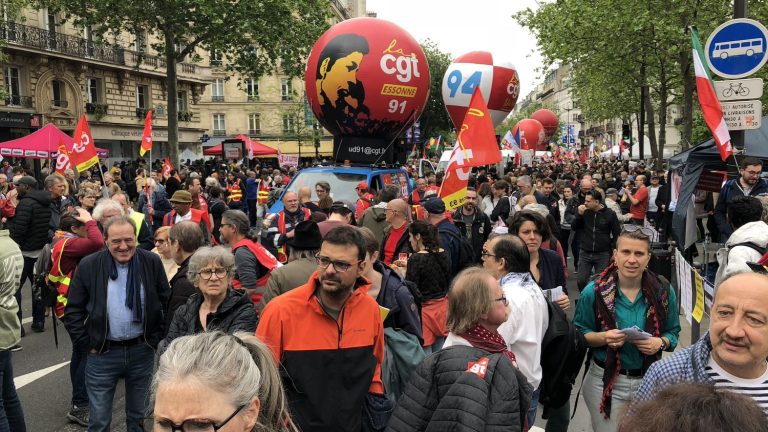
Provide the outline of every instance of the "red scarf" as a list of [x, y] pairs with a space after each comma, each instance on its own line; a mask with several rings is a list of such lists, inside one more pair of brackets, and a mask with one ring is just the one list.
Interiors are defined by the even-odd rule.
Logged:
[[502, 353], [509, 359], [513, 366], [517, 368], [516, 358], [514, 354], [507, 349], [507, 345], [502, 336], [496, 331], [492, 332], [478, 324], [475, 324], [465, 332], [457, 335], [468, 341], [473, 347], [492, 353]]

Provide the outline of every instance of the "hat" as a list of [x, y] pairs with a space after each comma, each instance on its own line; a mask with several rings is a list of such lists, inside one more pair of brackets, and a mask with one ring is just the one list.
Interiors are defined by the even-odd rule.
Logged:
[[355, 189], [364, 190], [368, 190], [369, 188], [368, 184], [364, 181], [360, 181], [357, 185]]
[[19, 185], [25, 185], [34, 188], [36, 188], [38, 184], [34, 177], [30, 176], [22, 176], [22, 177], [13, 181], [14, 185], [18, 186]]
[[171, 203], [190, 204], [192, 203], [192, 198], [190, 192], [183, 190], [177, 190], [173, 195], [170, 201]]
[[606, 191], [606, 196], [609, 195], [613, 194], [618, 195], [618, 193], [617, 189], [613, 188], [608, 188]]
[[430, 198], [423, 202], [422, 206], [428, 213], [433, 214], [441, 214], [446, 211], [444, 201], [440, 198], [435, 196]]
[[322, 237], [318, 226], [316, 222], [309, 220], [298, 223], [294, 229], [294, 237], [287, 240], [288, 246], [294, 249], [303, 250], [313, 250], [320, 249], [322, 241]]
[[334, 201], [331, 206], [330, 208], [330, 212], [332, 213], [347, 210], [345, 211], [351, 212], [349, 213], [354, 212], [354, 206], [351, 202], [342, 200], [338, 201]]

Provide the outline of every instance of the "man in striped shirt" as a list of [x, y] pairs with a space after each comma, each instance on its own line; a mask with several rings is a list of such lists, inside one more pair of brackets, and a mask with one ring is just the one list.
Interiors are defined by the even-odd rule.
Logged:
[[768, 415], [768, 322], [768, 275], [755, 273], [741, 273], [730, 277], [721, 283], [717, 290], [711, 312], [709, 332], [696, 343], [651, 366], [645, 376], [635, 396], [634, 401], [645, 401], [653, 398], [658, 391], [667, 386], [682, 382], [694, 382], [707, 383], [719, 388], [739, 393], [752, 398]]

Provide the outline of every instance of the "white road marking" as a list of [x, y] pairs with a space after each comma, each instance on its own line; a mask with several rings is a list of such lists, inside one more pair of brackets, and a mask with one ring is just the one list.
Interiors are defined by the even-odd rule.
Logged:
[[27, 324], [33, 321], [33, 318], [31, 317], [26, 317], [28, 318], [23, 318], [21, 322], [22, 325]]
[[69, 364], [70, 360], [62, 363], [55, 365], [36, 371], [14, 378], [14, 382], [17, 389], [19, 389]]

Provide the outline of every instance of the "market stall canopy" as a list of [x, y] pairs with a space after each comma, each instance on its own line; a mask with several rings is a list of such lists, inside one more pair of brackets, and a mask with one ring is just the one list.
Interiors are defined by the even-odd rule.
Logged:
[[[4, 157], [14, 157], [38, 159], [55, 159], [60, 143], [66, 143], [69, 151], [74, 141], [73, 138], [66, 134], [50, 122], [40, 129], [24, 137], [0, 143], [0, 154]], [[104, 149], [96, 148], [97, 153], [100, 158], [108, 158], [108, 151]]]
[[[257, 141], [251, 139], [243, 135], [238, 135], [233, 139], [243, 141], [245, 144], [246, 155], [249, 147], [253, 149], [253, 157], [262, 156], [276, 156], [279, 152], [275, 149]], [[209, 147], [204, 150], [203, 154], [207, 156], [218, 156], [222, 155], [223, 149], [222, 151], [223, 144], [219, 144], [214, 146]]]

